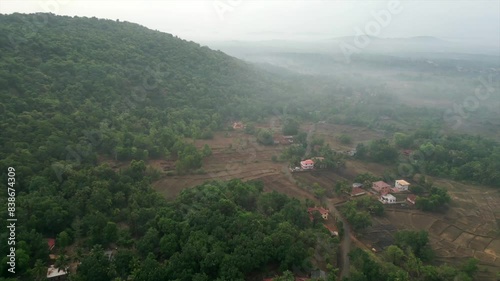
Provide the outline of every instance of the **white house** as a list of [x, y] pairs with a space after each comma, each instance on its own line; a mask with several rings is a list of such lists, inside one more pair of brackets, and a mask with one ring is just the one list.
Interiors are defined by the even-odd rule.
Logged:
[[396, 180], [395, 183], [395, 188], [396, 188], [402, 191], [407, 191], [410, 185], [411, 184], [404, 180]]
[[391, 194], [385, 194], [387, 195], [383, 195], [380, 197], [380, 201], [384, 204], [392, 204], [396, 203], [396, 197], [395, 197]]
[[306, 170], [309, 169], [313, 169], [314, 167], [314, 161], [309, 159], [307, 160], [305, 160], [300, 162], [301, 166], [301, 168]]

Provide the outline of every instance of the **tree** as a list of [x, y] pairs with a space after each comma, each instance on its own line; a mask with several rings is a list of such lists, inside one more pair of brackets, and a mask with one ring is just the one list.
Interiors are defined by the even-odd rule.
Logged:
[[247, 123], [245, 126], [244, 131], [246, 134], [250, 134], [251, 135], [255, 134], [256, 128], [255, 130], [255, 125], [252, 123]]
[[296, 135], [298, 134], [299, 126], [300, 125], [298, 121], [292, 118], [286, 118], [283, 125], [283, 135]]
[[56, 239], [56, 243], [62, 250], [71, 244], [71, 239], [69, 235], [66, 231], [62, 231], [57, 237]]
[[103, 231], [104, 241], [105, 244], [116, 242], [118, 238], [118, 229], [116, 223], [112, 222], [107, 222], [107, 223]]
[[369, 153], [370, 159], [376, 162], [388, 163], [396, 160], [399, 154], [397, 150], [392, 146], [389, 144], [388, 140], [384, 139], [380, 139], [378, 140], [372, 141], [369, 147]]
[[432, 259], [433, 255], [432, 251], [428, 244], [429, 240], [427, 232], [423, 230], [419, 231], [401, 230], [403, 231], [398, 231], [395, 235], [395, 241], [396, 245], [402, 249], [409, 248], [414, 255], [418, 258], [424, 261], [429, 261]]
[[78, 275], [82, 281], [106, 281], [111, 279], [114, 277], [108, 275], [108, 270], [110, 263], [107, 256], [104, 255], [103, 249], [99, 246], [95, 246], [92, 250], [89, 255], [84, 258], [78, 268]]
[[206, 143], [203, 147], [202, 153], [203, 157], [207, 157], [212, 155], [212, 151], [210, 147], [209, 147]]
[[353, 143], [352, 142], [352, 137], [348, 135], [345, 134], [341, 134], [339, 137], [340, 142], [345, 145]]
[[384, 257], [387, 261], [392, 263], [396, 265], [398, 265], [402, 264], [403, 259], [405, 256], [404, 252], [399, 247], [395, 245], [390, 245], [392, 246], [387, 247], [385, 251], [384, 252]]
[[360, 143], [356, 146], [356, 153], [354, 157], [357, 159], [366, 159], [366, 158], [368, 154], [368, 149], [364, 144]]
[[478, 265], [479, 261], [478, 260], [474, 258], [470, 258], [461, 266], [461, 270], [465, 273], [470, 277], [474, 277], [474, 276], [477, 272], [479, 270]]
[[65, 271], [68, 266], [69, 266], [70, 262], [69, 258], [65, 255], [59, 255], [55, 262], [54, 266], [60, 270], [61, 270]]
[[257, 137], [257, 141], [262, 144], [265, 145], [270, 145], [274, 144], [274, 141], [272, 132], [268, 130], [264, 129], [260, 129], [258, 132]]
[[399, 148], [411, 148], [414, 138], [412, 135], [408, 135], [403, 133], [395, 133], [394, 135], [394, 139], [395, 145]]
[[34, 281], [43, 281], [47, 280], [47, 268], [43, 262], [43, 261], [39, 259], [37, 260], [36, 261], [34, 267], [31, 271], [31, 276], [32, 276]]

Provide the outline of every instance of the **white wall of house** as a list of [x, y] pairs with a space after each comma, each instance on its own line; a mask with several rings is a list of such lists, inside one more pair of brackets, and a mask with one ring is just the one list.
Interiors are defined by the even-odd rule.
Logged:
[[380, 201], [383, 203], [387, 204], [391, 204], [396, 203], [396, 199], [393, 195], [389, 194], [385, 195], [384, 195], [380, 197]]
[[404, 191], [408, 190], [409, 186], [409, 183], [408, 185], [404, 184], [402, 184], [398, 181], [395, 182], [395, 187], [400, 190], [406, 190]]

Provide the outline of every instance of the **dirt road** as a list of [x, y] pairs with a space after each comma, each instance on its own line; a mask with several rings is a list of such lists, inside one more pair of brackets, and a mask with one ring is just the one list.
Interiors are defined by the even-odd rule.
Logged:
[[344, 232], [340, 246], [341, 250], [341, 273], [340, 277], [342, 279], [349, 276], [350, 263], [348, 254], [349, 254], [351, 247], [351, 232], [350, 227], [346, 220], [342, 217], [340, 213], [335, 206], [331, 201], [327, 201], [328, 208], [335, 216], [339, 220], [343, 223]]

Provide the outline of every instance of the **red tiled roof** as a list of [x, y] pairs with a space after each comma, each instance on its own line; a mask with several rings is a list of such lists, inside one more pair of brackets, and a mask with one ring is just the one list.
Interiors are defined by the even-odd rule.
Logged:
[[54, 248], [56, 240], [55, 242], [55, 239], [51, 238], [50, 238], [47, 239], [47, 243], [50, 251], [51, 250]]
[[352, 196], [360, 195], [364, 193], [366, 193], [366, 191], [358, 187], [353, 187], [351, 193]]
[[389, 193], [391, 186], [383, 181], [376, 181], [378, 182], [373, 182], [372, 188], [378, 192], [379, 192], [383, 195]]
[[411, 194], [407, 196], [407, 201], [411, 201], [409, 202], [414, 203], [417, 197], [416, 195], [412, 194]]
[[314, 161], [310, 159], [306, 159], [308, 160], [301, 161], [301, 164], [314, 164]]

